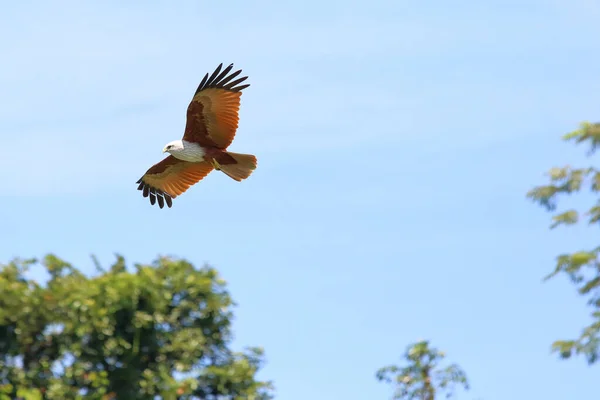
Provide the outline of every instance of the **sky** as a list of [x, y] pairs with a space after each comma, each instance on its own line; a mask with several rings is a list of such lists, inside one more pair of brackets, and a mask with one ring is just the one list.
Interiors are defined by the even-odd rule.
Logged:
[[[528, 189], [545, 181], [544, 172], [554, 165], [589, 165], [584, 149], [560, 141], [561, 135], [598, 116], [600, 48], [600, 3], [591, 0], [391, 1], [177, 1], [23, 1], [4, 4], [0, 19], [0, 141], [4, 150], [0, 159], [0, 263], [52, 253], [93, 274], [92, 253], [107, 267], [122, 253], [130, 263], [149, 263], [162, 254], [185, 258], [199, 266], [208, 263], [220, 271], [235, 301], [234, 347], [263, 346], [268, 363], [258, 376], [275, 381], [277, 399], [388, 399], [393, 389], [374, 379], [377, 368], [398, 362], [407, 344], [426, 338], [466, 371], [473, 388], [458, 399], [587, 399], [597, 393], [598, 366], [588, 367], [582, 358], [561, 361], [549, 351], [553, 340], [575, 338], [590, 319], [584, 300], [564, 277], [543, 283], [558, 254], [598, 245], [587, 227], [549, 231], [550, 215], [526, 199]], [[243, 92], [238, 133], [230, 150], [257, 155], [259, 168], [241, 184], [214, 172], [175, 201], [172, 209], [152, 208], [134, 183], [153, 164], [161, 160], [163, 144], [182, 137], [186, 108], [201, 78], [222, 62], [243, 69], [251, 86]]]

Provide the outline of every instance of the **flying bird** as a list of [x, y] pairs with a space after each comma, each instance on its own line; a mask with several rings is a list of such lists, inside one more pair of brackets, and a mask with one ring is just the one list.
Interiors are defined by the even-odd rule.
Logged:
[[222, 172], [237, 181], [245, 180], [256, 169], [257, 160], [254, 155], [229, 152], [227, 148], [232, 143], [238, 127], [241, 91], [251, 85], [247, 84], [239, 85], [246, 80], [247, 76], [232, 80], [240, 74], [241, 70], [231, 73], [234, 64], [231, 64], [221, 72], [222, 62], [210, 76], [206, 74], [199, 85], [187, 109], [186, 125], [182, 139], [167, 143], [163, 149], [163, 153], [170, 153], [167, 157], [147, 170], [145, 174], [136, 182], [144, 197], [148, 197], [153, 206], [157, 201], [161, 210], [165, 204], [170, 208], [172, 204], [172, 200], [183, 193], [190, 187], [204, 178], [214, 169]]

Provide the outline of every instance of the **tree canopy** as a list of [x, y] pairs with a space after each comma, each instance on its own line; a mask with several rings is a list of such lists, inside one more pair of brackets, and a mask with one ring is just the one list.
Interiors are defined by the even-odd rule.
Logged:
[[261, 348], [248, 348], [242, 352], [234, 352], [229, 347], [231, 340], [232, 300], [217, 272], [209, 267], [198, 269], [187, 261], [161, 258], [150, 265], [135, 265], [134, 272], [128, 272], [124, 259], [120, 256], [108, 270], [100, 269], [96, 277], [88, 277], [70, 264], [52, 255], [47, 255], [41, 263], [50, 275], [48, 282], [41, 284], [27, 277], [27, 270], [36, 260], [16, 260], [0, 267], [0, 389], [0, 399], [156, 399], [245, 399], [264, 400], [272, 398], [272, 383], [257, 380], [256, 375], [265, 360]]
[[405, 362], [404, 366], [391, 365], [381, 368], [376, 372], [376, 376], [379, 381], [393, 384], [395, 388], [394, 399], [411, 400], [434, 400], [441, 392], [448, 398], [453, 396], [455, 388], [462, 387], [468, 391], [469, 386], [466, 374], [457, 364], [451, 364], [444, 367], [440, 365], [445, 357], [443, 352], [429, 346], [429, 341], [419, 341], [408, 346], [403, 356]]
[[[577, 249], [572, 253], [558, 255], [554, 270], [546, 279], [562, 274], [567, 276], [577, 288], [578, 293], [587, 298], [593, 320], [591, 324], [583, 329], [579, 337], [573, 339], [556, 341], [553, 345], [553, 350], [559, 353], [562, 358], [568, 358], [575, 354], [584, 355], [589, 363], [597, 362], [600, 351], [600, 243], [596, 247], [584, 249]], [[600, 223], [600, 170], [596, 165], [577, 167], [567, 166], [550, 168], [549, 174], [549, 183], [545, 185], [536, 187], [529, 192], [527, 196], [550, 212], [556, 212], [558, 205], [558, 200], [566, 195], [588, 191], [592, 196], [593, 205], [586, 210], [568, 209], [561, 210], [552, 217], [552, 229], [561, 226], [573, 225], [582, 222], [586, 223], [596, 229]], [[583, 122], [579, 129], [565, 135], [564, 140], [586, 145], [588, 149], [588, 156], [592, 155], [600, 145], [600, 123]]]

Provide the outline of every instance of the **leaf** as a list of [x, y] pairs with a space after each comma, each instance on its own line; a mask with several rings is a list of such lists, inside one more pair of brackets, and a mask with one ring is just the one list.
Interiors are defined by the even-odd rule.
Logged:
[[578, 222], [578, 212], [575, 210], [570, 210], [563, 213], [557, 215], [552, 218], [554, 222], [551, 226], [551, 230], [562, 224], [569, 225], [570, 225], [574, 224]]
[[589, 156], [594, 153], [596, 149], [600, 144], [600, 124], [596, 123], [590, 123], [586, 121], [580, 124], [580, 128], [563, 136], [563, 140], [574, 140], [577, 144], [587, 141], [589, 142], [590, 146], [588, 153]]

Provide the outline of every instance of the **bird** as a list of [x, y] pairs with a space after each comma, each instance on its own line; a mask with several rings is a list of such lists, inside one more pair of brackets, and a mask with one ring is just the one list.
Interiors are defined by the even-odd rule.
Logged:
[[199, 85], [187, 109], [186, 123], [182, 139], [169, 142], [163, 147], [163, 153], [170, 153], [167, 157], [150, 167], [136, 183], [143, 196], [149, 198], [151, 205], [157, 203], [161, 209], [166, 205], [171, 208], [173, 199], [182, 194], [195, 184], [204, 178], [213, 170], [221, 171], [231, 178], [239, 182], [249, 177], [257, 166], [257, 159], [255, 155], [236, 153], [227, 151], [235, 136], [239, 120], [239, 113], [242, 90], [251, 85], [246, 83], [241, 85], [249, 77], [245, 76], [234, 80], [242, 71], [241, 69], [232, 73], [233, 63], [221, 71], [224, 63], [220, 63], [210, 76], [207, 72]]

